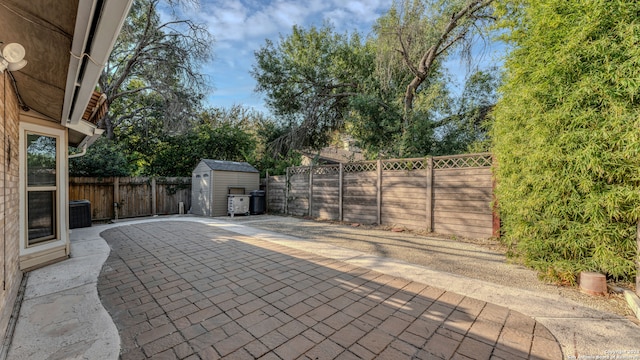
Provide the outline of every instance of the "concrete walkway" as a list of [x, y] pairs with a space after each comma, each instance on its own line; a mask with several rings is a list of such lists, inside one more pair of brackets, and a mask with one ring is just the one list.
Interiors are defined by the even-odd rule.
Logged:
[[98, 234], [110, 226], [97, 226], [92, 228], [80, 229], [72, 231], [71, 258], [61, 262], [25, 274], [28, 278], [21, 308], [7, 359], [47, 359], [51, 360], [74, 359], [118, 359], [120, 343], [117, 329], [112, 320], [101, 304], [97, 291], [97, 280], [103, 264], [108, 257], [110, 248]]
[[[561, 358], [560, 349], [552, 335], [558, 339], [566, 356], [638, 355], [640, 333], [637, 326], [621, 317], [585, 308], [573, 302], [551, 296], [528, 293], [387, 259], [289, 237], [219, 220], [185, 217], [170, 217], [153, 222], [139, 221], [75, 230], [72, 235], [72, 259], [30, 273], [24, 300], [8, 359], [117, 358], [122, 347], [123, 357], [212, 358], [234, 354], [241, 358], [277, 356], [286, 359], [305, 354], [312, 358], [356, 357], [423, 358], [502, 358]], [[116, 327], [100, 304], [96, 289], [98, 274], [110, 250], [98, 233], [104, 231], [114, 249], [104, 268], [100, 284], [101, 297], [121, 331], [121, 341]], [[197, 222], [192, 224], [173, 220]]]

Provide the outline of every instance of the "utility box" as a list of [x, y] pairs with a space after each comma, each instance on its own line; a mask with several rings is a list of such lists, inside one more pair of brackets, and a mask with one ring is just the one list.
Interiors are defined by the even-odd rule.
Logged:
[[249, 195], [230, 194], [227, 196], [228, 200], [228, 208], [227, 215], [233, 216], [238, 214], [249, 215], [250, 213], [249, 211], [250, 199]]
[[90, 201], [86, 200], [74, 200], [69, 202], [69, 227], [70, 229], [86, 227], [92, 227], [91, 212], [91, 208]]

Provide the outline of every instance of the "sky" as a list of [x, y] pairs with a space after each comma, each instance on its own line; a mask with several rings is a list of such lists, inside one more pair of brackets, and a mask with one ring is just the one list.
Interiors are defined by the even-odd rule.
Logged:
[[[265, 44], [265, 40], [269, 39], [276, 43], [281, 35], [286, 36], [291, 33], [293, 24], [307, 28], [313, 25], [321, 26], [324, 21], [329, 21], [339, 33], [357, 30], [362, 35], [368, 35], [376, 19], [389, 9], [393, 0], [202, 0], [199, 9], [189, 15], [195, 21], [206, 25], [215, 39], [213, 48], [214, 60], [201, 69], [210, 78], [213, 90], [209, 95], [207, 105], [213, 107], [229, 107], [233, 105], [241, 105], [261, 111], [267, 112], [262, 95], [254, 92], [256, 82], [249, 73], [255, 61], [254, 52]], [[448, 65], [454, 75], [463, 80], [466, 71], [459, 61], [451, 60]], [[486, 55], [485, 63], [491, 60]]]

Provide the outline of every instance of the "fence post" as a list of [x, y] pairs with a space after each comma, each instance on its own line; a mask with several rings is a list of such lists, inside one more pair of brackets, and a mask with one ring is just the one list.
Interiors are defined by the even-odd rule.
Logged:
[[270, 171], [266, 170], [265, 179], [265, 206], [266, 208], [265, 210], [268, 214], [269, 212], [269, 172]]
[[313, 207], [313, 165], [312, 163], [309, 167], [309, 179], [308, 200], [308, 215], [309, 217], [313, 217], [312, 213]]
[[290, 168], [288, 167], [286, 168], [285, 183], [285, 192], [284, 207], [284, 211], [285, 215], [288, 215], [288, 211], [289, 193], [289, 178]]
[[433, 218], [433, 157], [429, 157], [427, 160], [426, 185], [426, 221], [427, 227], [430, 232], [433, 232], [434, 223]]
[[382, 195], [382, 162], [379, 158], [377, 161], [377, 214], [376, 212], [377, 218], [377, 225], [381, 225], [381, 217]]
[[157, 188], [156, 183], [156, 179], [154, 176], [151, 180], [151, 191], [152, 211], [152, 215], [156, 215], [157, 213], [157, 194], [156, 192]]
[[338, 183], [339, 189], [339, 203], [338, 201], [339, 207], [339, 216], [338, 220], [343, 222], [343, 179], [344, 167], [343, 163], [340, 163], [339, 166], [339, 185]]
[[495, 238], [500, 238], [500, 220], [499, 205], [497, 197], [495, 193], [497, 183], [495, 177], [492, 176], [492, 202], [493, 200], [492, 209], [492, 236]]
[[115, 176], [113, 186], [114, 188], [113, 197], [114, 205], [113, 203], [114, 209], [114, 219], [118, 221], [119, 203], [119, 178]]

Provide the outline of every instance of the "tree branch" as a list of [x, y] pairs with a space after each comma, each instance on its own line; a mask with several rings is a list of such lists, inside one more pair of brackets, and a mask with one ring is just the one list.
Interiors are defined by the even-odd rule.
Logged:
[[122, 91], [119, 92], [115, 94], [111, 100], [113, 101], [121, 97], [123, 97], [129, 95], [138, 93], [147, 90], [154, 89], [150, 86], [146, 86], [144, 87], [138, 88], [130, 90]]
[[404, 109], [405, 115], [405, 130], [408, 125], [408, 118], [412, 108], [415, 95], [418, 88], [428, 76], [436, 59], [457, 43], [466, 38], [468, 30], [468, 25], [461, 30], [453, 39], [447, 42], [453, 31], [459, 27], [459, 22], [466, 18], [473, 21], [472, 16], [479, 11], [485, 8], [493, 2], [493, 0], [477, 0], [469, 3], [459, 11], [453, 14], [451, 18], [443, 29], [438, 39], [424, 54], [421, 58], [417, 69], [417, 73], [412, 71], [415, 76], [408, 85], [405, 94]]

